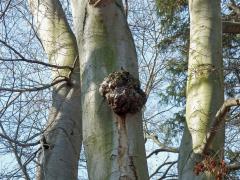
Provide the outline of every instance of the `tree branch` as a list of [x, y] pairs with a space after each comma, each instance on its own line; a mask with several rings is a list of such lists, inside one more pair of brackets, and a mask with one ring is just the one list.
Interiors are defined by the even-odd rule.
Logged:
[[53, 68], [60, 69], [68, 69], [72, 70], [74, 68], [70, 66], [61, 66], [47, 63], [36, 60], [33, 60], [27, 59], [23, 57], [25, 59], [10, 59], [0, 58], [0, 61], [9, 62], [25, 62], [34, 64], [38, 64]]
[[39, 144], [39, 141], [32, 143], [23, 143], [16, 140], [10, 138], [10, 137], [0, 133], [0, 137], [4, 139], [5, 139], [11, 143], [15, 144], [19, 146], [24, 147], [35, 146]]
[[174, 164], [175, 164], [179, 161], [173, 161], [165, 171], [163, 175], [158, 179], [161, 180], [165, 178], [166, 178], [166, 176], [168, 172]]
[[69, 81], [69, 78], [67, 77], [63, 77], [60, 79], [56, 80], [49, 84], [44, 85], [39, 87], [27, 88], [16, 89], [12, 88], [8, 88], [0, 87], [0, 91], [4, 91], [15, 92], [31, 92], [38, 91], [42, 90], [47, 89], [61, 82], [68, 81]]
[[155, 154], [156, 155], [160, 152], [168, 152], [175, 153], [179, 153], [179, 149], [175, 148], [168, 147], [165, 147], [157, 149], [150, 153], [147, 157], [148, 158]]
[[229, 99], [225, 101], [222, 106], [219, 110], [215, 116], [215, 118], [212, 123], [211, 127], [208, 133], [207, 132], [206, 140], [204, 142], [202, 147], [203, 153], [206, 153], [209, 148], [209, 147], [213, 140], [217, 132], [219, 127], [225, 119], [226, 115], [230, 110], [231, 107], [236, 106], [240, 106], [240, 99]]
[[227, 20], [223, 20], [222, 23], [222, 32], [224, 33], [239, 34], [240, 32], [240, 24], [239, 20], [240, 16], [240, 9], [239, 4], [238, 6], [234, 0], [229, 0], [232, 2], [228, 4], [228, 8], [232, 11], [228, 16], [228, 19]]
[[20, 61], [30, 63], [38, 64], [54, 68], [61, 69], [69, 69], [71, 70], [75, 67], [67, 66], [60, 66], [47, 63], [39, 61], [26, 59], [22, 54], [18, 52], [15, 48], [8, 44], [4, 41], [0, 39], [0, 43], [1, 43], [5, 46], [11, 50], [22, 59], [6, 59], [0, 58], [1, 61], [12, 61], [10, 62], [18, 61], [16, 62]]
[[231, 0], [231, 3], [228, 4], [228, 8], [238, 15], [240, 15], [240, 8], [236, 3], [234, 0]]
[[146, 132], [145, 133], [145, 138], [153, 140], [153, 142], [157, 144], [160, 148], [161, 150], [163, 148], [171, 150], [170, 149], [172, 150], [170, 151], [178, 151], [178, 149], [173, 147], [166, 147], [166, 145], [164, 143], [160, 142], [157, 135], [155, 134], [150, 134]]
[[232, 171], [239, 170], [240, 168], [240, 163], [238, 162], [235, 163], [227, 165], [227, 169], [228, 171]]
[[158, 154], [160, 152], [168, 152], [175, 153], [179, 153], [179, 149], [178, 148], [170, 147], [166, 147], [165, 144], [161, 143], [158, 138], [156, 134], [150, 134], [146, 132], [145, 133], [145, 138], [153, 140], [153, 142], [157, 144], [160, 148], [155, 150], [148, 155], [147, 158], [151, 157], [154, 154]]
[[170, 169], [174, 164], [178, 162], [179, 161], [175, 161], [171, 162], [165, 162], [158, 167], [155, 171], [155, 172], [152, 173], [149, 178], [150, 178], [150, 179], [158, 173], [161, 168], [167, 165], [169, 165], [169, 166], [161, 178], [161, 179], [166, 176], [166, 175]]
[[222, 32], [225, 33], [239, 34], [240, 32], [240, 22], [224, 21], [222, 21]]
[[3, 18], [7, 11], [10, 6], [12, 0], [9, 0], [3, 12], [1, 12], [0, 19], [2, 19]]

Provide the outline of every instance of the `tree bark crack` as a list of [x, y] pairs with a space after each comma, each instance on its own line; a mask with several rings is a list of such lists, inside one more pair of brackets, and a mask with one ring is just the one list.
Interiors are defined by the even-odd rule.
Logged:
[[135, 164], [134, 166], [133, 156], [130, 156], [129, 151], [129, 146], [127, 130], [126, 125], [126, 117], [124, 116], [119, 116], [117, 117], [118, 135], [118, 160], [117, 158], [120, 174], [120, 179], [131, 179], [136, 180], [138, 179]]
[[87, 7], [86, 5], [84, 12], [85, 10], [84, 14], [83, 23], [82, 32], [84, 33], [86, 22], [88, 13], [87, 15]]
[[136, 169], [133, 158], [135, 157], [129, 155], [130, 163], [130, 165], [129, 165], [131, 168], [134, 174], [135, 179], [138, 180], [137, 172]]

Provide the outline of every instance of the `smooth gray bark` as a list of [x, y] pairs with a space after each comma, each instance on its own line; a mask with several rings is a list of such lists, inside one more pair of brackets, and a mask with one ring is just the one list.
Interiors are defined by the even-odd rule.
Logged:
[[125, 118], [118, 116], [111, 110], [106, 101], [100, 94], [98, 89], [100, 84], [106, 76], [114, 71], [120, 71], [121, 67], [138, 78], [138, 68], [135, 48], [131, 34], [124, 13], [122, 2], [119, 0], [108, 1], [108, 0], [93, 1], [83, 0], [72, 0], [74, 23], [78, 44], [80, 57], [82, 97], [83, 127], [83, 141], [86, 154], [89, 178], [91, 180], [100, 180], [137, 179], [144, 180], [148, 179], [148, 175], [144, 144], [141, 113], [133, 114], [127, 114]]
[[189, 0], [190, 20], [190, 46], [189, 53], [188, 74], [187, 93], [186, 116], [186, 125], [180, 149], [179, 164], [178, 168], [179, 172], [179, 179], [185, 180], [189, 179], [193, 180], [214, 179], [216, 178], [210, 173], [206, 171], [198, 176], [193, 171], [195, 164], [203, 159], [206, 154], [213, 156], [220, 160], [223, 156], [224, 134], [224, 127], [223, 125], [218, 129], [214, 140], [208, 147], [208, 152], [204, 152], [203, 146], [206, 142], [205, 140], [217, 112], [223, 103], [224, 96], [222, 54], [222, 45], [221, 47], [222, 39], [220, 5], [220, 0], [211, 1], [207, 0]]
[[49, 113], [49, 117], [45, 132], [44, 132], [42, 141], [43, 143], [41, 152], [39, 156], [39, 165], [37, 179], [42, 180], [72, 180], [77, 179], [78, 169], [78, 163], [82, 141], [81, 124], [81, 107], [80, 88], [79, 67], [79, 63], [77, 45], [74, 34], [72, 32], [68, 24], [64, 13], [60, 3], [58, 0], [29, 0], [31, 11], [33, 15], [37, 32], [41, 40], [48, 57], [51, 64], [63, 66], [73, 66], [73, 71], [69, 69], [52, 69], [52, 76], [55, 81], [56, 80], [64, 78], [69, 80], [58, 84], [53, 87], [53, 92], [52, 107]]

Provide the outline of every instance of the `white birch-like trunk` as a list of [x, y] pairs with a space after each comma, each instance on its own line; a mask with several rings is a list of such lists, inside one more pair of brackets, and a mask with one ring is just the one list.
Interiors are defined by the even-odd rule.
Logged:
[[64, 13], [60, 3], [58, 0], [29, 0], [29, 3], [34, 19], [36, 30], [41, 40], [49, 59], [49, 63], [61, 66], [74, 66], [73, 72], [69, 69], [58, 69], [52, 70], [53, 79], [56, 80], [63, 78], [70, 78], [69, 82], [64, 81], [58, 84], [53, 87], [53, 98], [52, 107], [49, 114], [48, 124], [44, 133], [44, 137], [46, 140], [45, 144], [42, 148], [39, 159], [40, 166], [38, 170], [37, 180], [72, 180], [77, 179], [79, 155], [82, 141], [81, 126], [81, 106], [80, 89], [79, 66], [77, 45], [75, 37], [68, 24]]
[[136, 53], [131, 33], [128, 27], [121, 0], [102, 0], [98, 1], [78, 0], [72, 0], [73, 13], [75, 29], [78, 43], [80, 57], [82, 97], [83, 136], [83, 141], [86, 154], [89, 178], [91, 180], [119, 180], [117, 179], [148, 180], [148, 174], [145, 153], [141, 113], [131, 114], [127, 114], [125, 118], [118, 116], [111, 110], [106, 101], [99, 93], [99, 85], [108, 74], [118, 70], [119, 72], [122, 67], [138, 78], [138, 69]]
[[[193, 171], [194, 165], [198, 162], [202, 160], [203, 151], [202, 146], [205, 142], [204, 141], [216, 113], [223, 103], [224, 97], [222, 54], [222, 47], [221, 45], [222, 41], [220, 5], [220, 0], [189, 0], [190, 20], [190, 44], [188, 70], [187, 94], [186, 115], [186, 126], [180, 149], [179, 166], [178, 168], [179, 172], [179, 179], [185, 180], [216, 179], [211, 173], [202, 173], [202, 175], [196, 176]], [[218, 129], [217, 134], [213, 142], [210, 146], [208, 153], [215, 157], [221, 159], [223, 155], [224, 135], [224, 126], [222, 129]]]

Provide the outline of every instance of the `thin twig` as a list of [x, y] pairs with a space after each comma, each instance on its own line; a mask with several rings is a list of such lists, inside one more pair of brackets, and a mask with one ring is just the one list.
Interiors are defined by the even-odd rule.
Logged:
[[44, 85], [40, 87], [26, 88], [17, 89], [13, 88], [8, 88], [0, 87], [0, 93], [1, 91], [16, 92], [33, 92], [42, 90], [47, 89], [61, 82], [67, 81], [65, 82], [69, 81], [69, 78], [65, 77], [62, 77], [61, 79], [53, 81], [52, 83]]
[[7, 62], [25, 62], [34, 64], [38, 64], [53, 68], [60, 69], [68, 69], [72, 70], [73, 68], [70, 66], [61, 66], [47, 63], [36, 60], [33, 60], [27, 59], [23, 57], [25, 59], [10, 59], [0, 58], [0, 61]]
[[176, 148], [166, 147], [161, 148], [157, 149], [150, 153], [147, 157], [148, 158], [155, 154], [156, 155], [160, 152], [166, 152], [175, 153], [179, 153], [179, 150]]
[[16, 140], [14, 140], [7, 136], [0, 133], [0, 137], [7, 140], [8, 141], [19, 146], [24, 147], [35, 146], [39, 144], [39, 141], [32, 143], [23, 143]]
[[0, 19], [5, 15], [10, 5], [12, 0], [9, 0], [9, 1], [3, 12], [1, 14]]
[[12, 46], [8, 44], [4, 41], [0, 39], [0, 42], [8, 48], [12, 50], [15, 54], [19, 56], [22, 59], [8, 59], [0, 58], [1, 61], [9, 61], [13, 62], [16, 61], [20, 61], [30, 63], [38, 64], [54, 68], [61, 69], [68, 69], [72, 70], [74, 68], [70, 66], [60, 66], [56, 65], [43, 62], [35, 60], [31, 60], [27, 59], [19, 52], [13, 47]]

